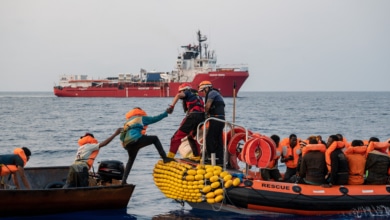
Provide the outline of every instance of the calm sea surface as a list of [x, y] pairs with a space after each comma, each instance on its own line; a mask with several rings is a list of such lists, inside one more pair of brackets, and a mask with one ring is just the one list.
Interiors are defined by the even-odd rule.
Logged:
[[[172, 98], [59, 98], [48, 92], [20, 93], [0, 92], [0, 154], [10, 154], [15, 147], [28, 146], [33, 154], [27, 166], [37, 166], [70, 165], [73, 161], [78, 146], [77, 139], [86, 132], [92, 132], [98, 140], [102, 141], [111, 135], [117, 127], [121, 127], [125, 120], [125, 113], [134, 107], [139, 106], [146, 110], [149, 115], [156, 115], [164, 111], [171, 102]], [[383, 141], [390, 138], [390, 92], [239, 92], [237, 99], [225, 98], [227, 119], [232, 121], [234, 114], [236, 124], [242, 125], [253, 131], [267, 135], [278, 134], [282, 139], [294, 133], [301, 138], [306, 138], [311, 135], [322, 135], [325, 140], [331, 134], [342, 133], [350, 142], [354, 139], [367, 139], [373, 135]], [[159, 157], [153, 145], [141, 149], [127, 181], [137, 185], [126, 211], [98, 211], [34, 217], [34, 219], [195, 219], [258, 219], [258, 217], [193, 210], [187, 205], [182, 205], [165, 197], [154, 184], [152, 176], [153, 167]], [[148, 127], [148, 134], [158, 135], [166, 151], [169, 149], [170, 139], [184, 116], [180, 103], [178, 103], [173, 114], [159, 122]], [[118, 137], [100, 151], [96, 161], [111, 159], [127, 162], [127, 153], [121, 146]], [[390, 211], [383, 214], [373, 213], [367, 217], [388, 218]], [[336, 216], [331, 219], [355, 219], [361, 216]], [[271, 219], [269, 216], [261, 219]]]

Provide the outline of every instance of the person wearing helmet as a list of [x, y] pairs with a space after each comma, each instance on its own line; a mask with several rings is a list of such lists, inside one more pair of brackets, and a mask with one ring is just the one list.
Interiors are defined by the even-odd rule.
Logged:
[[200, 148], [199, 144], [195, 141], [194, 137], [196, 137], [197, 131], [197, 127], [204, 119], [204, 103], [202, 98], [198, 94], [197, 90], [193, 89], [189, 83], [184, 83], [179, 86], [178, 92], [174, 98], [169, 108], [173, 111], [175, 104], [179, 101], [177, 100], [182, 99], [183, 109], [186, 114], [180, 125], [178, 129], [174, 134], [171, 139], [170, 147], [168, 157], [174, 158], [177, 152], [183, 138], [186, 137], [192, 150], [193, 156], [198, 158], [199, 154]]
[[[219, 91], [213, 87], [211, 81], [202, 81], [199, 85], [199, 92], [203, 92], [205, 95], [205, 111], [206, 117], [212, 117], [220, 119], [225, 120], [225, 104], [222, 96]], [[224, 122], [213, 120], [209, 120], [209, 126], [208, 131], [206, 135], [206, 144], [207, 158], [211, 158], [211, 153], [215, 153], [217, 159], [216, 164], [223, 164], [223, 146], [222, 135], [224, 126]]]
[[122, 185], [126, 184], [128, 176], [130, 172], [137, 155], [138, 151], [142, 148], [152, 144], [154, 145], [162, 159], [163, 159], [164, 163], [169, 162], [175, 160], [167, 157], [162, 145], [158, 137], [154, 135], [146, 135], [146, 126], [157, 122], [168, 116], [168, 114], [172, 113], [169, 108], [162, 113], [156, 116], [147, 116], [146, 112], [142, 109], [138, 107], [135, 107], [126, 114], [126, 118], [127, 120], [124, 125], [123, 130], [120, 136], [121, 143], [124, 148], [128, 153], [128, 160], [124, 172], [122, 179]]
[[[25, 175], [24, 168], [27, 162], [28, 162], [31, 155], [31, 151], [26, 147], [21, 147], [23, 148], [17, 148], [15, 149], [13, 154], [10, 154], [0, 155], [0, 176], [3, 177], [12, 174], [12, 179], [16, 187], [16, 189], [21, 189], [17, 175], [19, 175], [22, 181], [25, 188], [27, 189], [31, 189], [31, 188], [30, 184]], [[0, 186], [3, 187], [5, 186]]]

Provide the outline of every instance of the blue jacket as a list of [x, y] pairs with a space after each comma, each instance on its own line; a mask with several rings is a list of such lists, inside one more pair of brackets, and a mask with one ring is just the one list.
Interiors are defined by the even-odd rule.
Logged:
[[159, 121], [168, 116], [168, 114], [165, 110], [164, 113], [160, 114], [156, 116], [134, 116], [128, 119], [124, 125], [124, 129], [122, 133], [120, 135], [120, 139], [122, 143], [123, 148], [124, 147], [129, 144], [136, 142], [143, 134], [142, 133], [143, 128], [144, 130], [144, 126], [155, 123]]

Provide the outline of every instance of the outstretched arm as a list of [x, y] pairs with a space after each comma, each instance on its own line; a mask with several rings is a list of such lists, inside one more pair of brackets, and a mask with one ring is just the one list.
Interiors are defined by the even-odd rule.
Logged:
[[103, 147], [110, 143], [117, 135], [121, 133], [122, 129], [123, 128], [118, 128], [115, 132], [114, 134], [113, 134], [108, 138], [104, 141], [99, 144], [99, 148]]
[[185, 97], [185, 93], [182, 91], [178, 93], [174, 98], [172, 102], [171, 106], [175, 106], [175, 105], [178, 101], [180, 99]]
[[170, 106], [167, 110], [167, 111], [170, 115], [173, 111], [174, 107], [178, 101], [178, 100], [183, 98], [185, 97], [185, 93], [182, 91], [180, 91], [174, 98], [172, 101], [172, 104], [168, 106]]

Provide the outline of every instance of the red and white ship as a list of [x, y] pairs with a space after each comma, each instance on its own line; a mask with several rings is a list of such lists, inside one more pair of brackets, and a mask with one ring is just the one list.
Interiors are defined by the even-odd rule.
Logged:
[[176, 64], [176, 68], [170, 72], [149, 72], [141, 69], [140, 73], [134, 74], [118, 74], [118, 77], [108, 77], [105, 79], [99, 79], [95, 80], [85, 75], [64, 75], [60, 76], [59, 85], [54, 87], [54, 94], [59, 97], [172, 97], [176, 95], [179, 85], [183, 83], [189, 83], [196, 89], [201, 81], [208, 80], [213, 84], [213, 87], [219, 89], [221, 93], [224, 97], [232, 97], [238, 93], [243, 84], [249, 76], [248, 68], [246, 65], [228, 66], [223, 66], [217, 65], [217, 58], [213, 51], [208, 51], [208, 44], [201, 44], [208, 39], [197, 31], [198, 45], [193, 45], [181, 46], [185, 50], [179, 54]]

